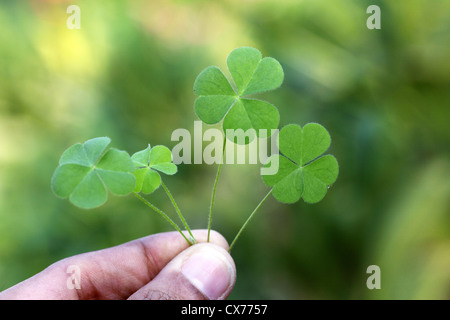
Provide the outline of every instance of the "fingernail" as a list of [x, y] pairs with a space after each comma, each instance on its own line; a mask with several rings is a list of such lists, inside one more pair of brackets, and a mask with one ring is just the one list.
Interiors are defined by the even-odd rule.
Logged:
[[234, 278], [234, 269], [224, 254], [217, 250], [206, 246], [198, 247], [199, 250], [193, 254], [186, 261], [182, 267], [181, 271], [185, 278], [206, 297], [211, 300], [217, 300], [223, 296], [231, 285]]

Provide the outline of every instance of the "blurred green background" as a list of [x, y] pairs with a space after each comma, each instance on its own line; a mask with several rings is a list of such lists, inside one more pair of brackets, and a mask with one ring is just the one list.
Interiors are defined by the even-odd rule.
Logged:
[[[230, 299], [450, 299], [450, 111], [450, 2], [445, 0], [359, 1], [354, 0], [222, 1], [191, 0], [36, 1], [0, 1], [0, 291], [27, 278], [54, 262], [67, 256], [112, 246], [154, 233], [172, 230], [170, 226], [133, 197], [113, 197], [101, 208], [84, 211], [54, 196], [50, 188], [50, 179], [62, 152], [70, 145], [98, 136], [111, 136], [114, 147], [133, 153], [149, 144], [164, 144], [172, 148], [171, 133], [176, 128], [194, 129], [193, 82], [200, 71], [208, 65], [217, 65], [226, 71], [226, 55], [238, 46], [252, 46], [279, 60], [285, 71], [285, 81], [281, 88], [263, 96], [280, 108], [281, 126], [291, 123], [319, 122], [329, 130], [333, 140], [330, 152], [336, 156], [340, 164], [340, 177], [322, 202], [312, 206], [299, 201], [296, 205], [283, 205], [270, 198], [254, 218], [233, 251], [239, 277]], [[243, 222], [267, 191], [260, 178], [258, 165], [225, 165], [222, 170], [217, 192], [213, 227], [231, 241]], [[167, 177], [166, 181], [192, 228], [206, 228], [210, 194], [217, 167], [205, 165], [180, 165], [178, 175]], [[81, 7], [81, 30], [69, 30], [66, 26], [67, 8], [72, 3]], [[375, 3], [381, 7], [381, 30], [368, 30], [366, 7]], [[373, 263], [381, 267], [381, 290], [368, 290], [366, 268]], [[176, 218], [175, 213], [162, 189], [148, 197]]]

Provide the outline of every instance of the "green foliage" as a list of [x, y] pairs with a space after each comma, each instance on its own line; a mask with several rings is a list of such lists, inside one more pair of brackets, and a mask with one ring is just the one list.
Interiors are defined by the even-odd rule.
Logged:
[[263, 180], [266, 185], [273, 187], [273, 194], [276, 199], [284, 203], [293, 203], [298, 201], [302, 197], [305, 202], [312, 203], [316, 203], [322, 200], [326, 193], [329, 186], [335, 182], [337, 178], [339, 169], [337, 161], [334, 156], [329, 155], [321, 156], [329, 147], [331, 142], [330, 135], [324, 127], [315, 123], [309, 123], [302, 128], [297, 125], [287, 125], [279, 132], [279, 148], [283, 155], [275, 155], [269, 158], [267, 166], [272, 161], [279, 161], [279, 169], [277, 173], [273, 175], [264, 175]]
[[170, 149], [162, 145], [154, 146], [152, 149], [150, 145], [145, 149], [132, 155], [131, 159], [136, 167], [134, 174], [136, 178], [136, 184], [134, 192], [152, 193], [154, 191], [161, 185], [161, 178], [158, 171], [169, 175], [174, 175], [177, 171], [176, 165], [172, 163], [172, 155]]
[[[149, 143], [147, 148], [133, 154], [131, 158], [126, 152], [111, 148], [107, 149], [111, 141], [107, 137], [91, 139], [83, 144], [76, 144], [66, 150], [61, 157], [59, 165], [53, 176], [52, 187], [56, 195], [69, 199], [76, 206], [87, 209], [101, 206], [107, 200], [107, 187], [113, 194], [124, 195], [133, 192], [135, 196], [169, 222], [192, 245], [195, 241], [189, 227], [167, 186], [162, 182], [160, 174], [174, 175], [177, 171], [176, 165], [172, 163], [172, 153], [166, 146], [158, 145], [152, 148]], [[282, 68], [278, 61], [270, 57], [263, 58], [258, 49], [244, 47], [232, 50], [227, 59], [227, 64], [235, 86], [235, 90], [218, 67], [211, 66], [202, 71], [195, 81], [194, 90], [198, 97], [195, 102], [195, 110], [200, 119], [210, 125], [223, 120], [223, 129], [258, 130], [263, 129], [270, 130], [278, 127], [279, 117], [277, 108], [263, 100], [249, 99], [249, 95], [272, 90], [280, 86], [284, 77]], [[338, 168], [337, 160], [331, 155], [320, 156], [330, 147], [331, 139], [325, 128], [314, 122], [301, 127], [297, 125], [288, 125], [279, 132], [279, 148], [283, 155], [273, 155], [266, 166], [273, 161], [279, 161], [279, 169], [276, 174], [263, 176], [264, 182], [272, 188], [258, 205], [243, 225], [230, 245], [230, 250], [256, 212], [271, 193], [282, 203], [293, 203], [303, 197], [304, 201], [311, 203], [319, 202], [325, 195], [329, 186], [337, 180]], [[161, 184], [164, 188], [186, 230], [190, 233], [191, 239], [187, 239], [177, 225], [161, 210], [137, 193], [141, 192], [147, 194], [154, 192]], [[216, 189], [221, 167], [220, 163], [213, 189], [208, 224], [208, 242], [210, 234], [213, 209]]]
[[201, 71], [194, 84], [194, 91], [197, 96], [194, 108], [197, 115], [202, 121], [208, 124], [215, 124], [223, 120], [223, 130], [232, 129], [242, 129], [246, 131], [250, 129], [255, 129], [258, 136], [260, 129], [272, 130], [278, 127], [280, 117], [277, 108], [268, 102], [251, 98], [249, 96], [278, 88], [282, 84], [284, 76], [283, 70], [278, 61], [273, 58], [267, 57], [263, 58], [259, 50], [248, 47], [243, 47], [232, 50], [227, 59], [227, 65], [236, 87], [236, 92], [219, 67], [211, 66]]
[[[326, 0], [280, 1], [182, 1], [176, 0], [134, 1], [132, 7], [122, 0], [102, 1], [76, 1], [83, 13], [80, 30], [66, 30], [66, 1], [34, 1], [3, 1], [0, 7], [0, 84], [0, 274], [3, 290], [38, 272], [62, 257], [109, 246], [172, 228], [133, 196], [109, 197], [107, 206], [84, 212], [67, 201], [55, 197], [48, 184], [62, 152], [71, 144], [102, 136], [109, 136], [114, 147], [133, 153], [146, 147], [147, 143], [168, 145], [173, 128], [191, 128], [194, 116], [192, 86], [199, 72], [209, 65], [219, 65], [227, 76], [226, 54], [236, 46], [247, 43], [280, 61], [286, 74], [282, 87], [263, 96], [280, 110], [280, 129], [288, 123], [316, 122], [325, 126], [332, 138], [331, 148], [340, 165], [338, 180], [319, 204], [310, 205], [301, 200], [291, 205], [282, 205], [270, 196], [260, 209], [264, 215], [257, 216], [232, 251], [240, 273], [230, 299], [450, 299], [450, 153], [449, 100], [450, 68], [448, 31], [450, 27], [450, 1], [336, 1]], [[231, 241], [235, 230], [261, 199], [266, 185], [258, 182], [258, 169], [254, 166], [224, 165], [217, 191], [213, 227]], [[193, 227], [204, 228], [213, 178], [210, 165], [185, 165], [176, 176], [164, 177]], [[368, 4], [382, 4], [382, 30], [368, 30], [365, 25]], [[378, 264], [382, 271], [382, 290], [367, 290], [365, 266]], [[167, 198], [161, 187], [148, 197], [162, 205]], [[173, 23], [167, 24], [168, 11], [173, 13]], [[275, 270], [277, 277], [266, 277]]]
[[107, 201], [107, 189], [116, 195], [127, 195], [134, 189], [136, 181], [133, 174], [134, 166], [128, 153], [114, 148], [107, 148], [111, 141], [109, 137], [100, 137], [86, 141], [84, 144], [78, 143], [68, 148], [62, 155], [59, 161], [59, 165], [55, 171], [52, 178], [51, 185], [53, 190], [56, 195], [62, 198], [68, 198], [75, 205], [81, 208], [88, 209], [100, 206]]

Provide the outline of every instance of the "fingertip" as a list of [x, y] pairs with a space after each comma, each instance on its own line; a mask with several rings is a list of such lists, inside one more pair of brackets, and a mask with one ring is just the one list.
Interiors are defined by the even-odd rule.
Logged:
[[208, 242], [219, 246], [227, 250], [229, 249], [229, 245], [225, 237], [218, 232], [214, 230], [210, 230], [209, 242], [208, 239], [208, 230], [204, 229], [196, 229], [198, 230], [193, 230], [193, 234], [195, 239], [197, 243], [208, 243]]
[[178, 255], [150, 282], [130, 297], [130, 299], [171, 299], [194, 300], [221, 300], [226, 298], [231, 292], [234, 286], [236, 279], [236, 270], [234, 262], [231, 256], [223, 246], [223, 240], [219, 237], [215, 237], [222, 245], [211, 243], [200, 243], [191, 246]]
[[221, 300], [226, 298], [230, 293], [235, 284], [236, 274], [235, 264], [229, 253], [222, 247], [216, 244], [210, 243], [202, 243], [190, 248], [189, 256], [184, 262], [181, 268], [181, 272], [186, 279], [209, 300]]

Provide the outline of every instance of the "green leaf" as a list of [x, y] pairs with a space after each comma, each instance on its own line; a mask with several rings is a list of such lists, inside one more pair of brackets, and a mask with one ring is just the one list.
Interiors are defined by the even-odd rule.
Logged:
[[197, 115], [204, 123], [209, 124], [215, 124], [221, 121], [224, 117], [232, 105], [236, 102], [237, 98], [235, 96], [213, 95], [207, 96], [199, 96], [195, 101], [194, 110]]
[[302, 197], [305, 202], [314, 203], [321, 201], [325, 195], [328, 189], [336, 180], [338, 175], [339, 169], [337, 161], [335, 157], [331, 155], [321, 156], [328, 148], [331, 142], [331, 138], [324, 127], [315, 123], [309, 123], [302, 128], [297, 125], [287, 125], [279, 132], [279, 146], [280, 152], [284, 155], [275, 155], [269, 158], [268, 162], [265, 166], [270, 166], [272, 161], [278, 160], [279, 168], [277, 172], [273, 175], [264, 175], [263, 180], [266, 185], [273, 187], [273, 195], [279, 201], [285, 203], [293, 203], [297, 201]]
[[262, 58], [262, 54], [259, 50], [249, 47], [242, 47], [234, 50], [228, 55], [227, 60], [227, 65], [235, 83], [238, 90], [239, 95], [243, 96], [243, 93], [251, 81], [252, 77], [260, 62]]
[[71, 194], [80, 183], [90, 170], [91, 168], [75, 164], [65, 164], [67, 165], [58, 166], [55, 171], [52, 178], [52, 183], [51, 183], [53, 191], [56, 195], [62, 198], [68, 198]]
[[148, 168], [141, 168], [136, 170], [134, 173], [136, 180], [136, 184], [134, 192], [142, 192], [147, 194], [153, 192], [160, 186], [161, 182], [161, 178], [158, 172], [155, 171]]
[[269, 158], [267, 165], [271, 165], [271, 162], [277, 160], [279, 164], [279, 168], [276, 174], [272, 175], [263, 175], [263, 180], [266, 185], [270, 186], [274, 186], [273, 190], [273, 194], [275, 198], [282, 202], [287, 203], [294, 203], [300, 199], [303, 186], [302, 181], [300, 176], [299, 178], [299, 167], [294, 163], [285, 157], [278, 155], [274, 155]]
[[70, 195], [69, 199], [74, 205], [85, 209], [89, 209], [94, 208], [100, 206], [106, 202], [107, 198], [107, 191], [101, 180], [94, 170], [89, 170], [87, 174], [83, 178]]
[[196, 95], [201, 96], [209, 96], [213, 95], [228, 96], [236, 96], [236, 95], [233, 89], [225, 76], [219, 68], [215, 66], [210, 66], [203, 70], [199, 75], [195, 81], [194, 86], [194, 91]]
[[311, 203], [315, 203], [321, 201], [327, 192], [328, 186], [332, 184], [336, 181], [339, 169], [337, 161], [334, 157], [330, 155], [326, 155], [314, 161], [307, 165], [303, 169], [303, 182], [305, 186], [309, 186], [305, 190], [303, 194], [303, 198], [305, 202]]
[[130, 173], [134, 171], [134, 166], [127, 152], [111, 148], [108, 150], [98, 163], [95, 170], [111, 192], [116, 195], [124, 195], [129, 194], [134, 187], [136, 182], [134, 176]]
[[147, 167], [149, 164], [150, 153], [151, 147], [149, 144], [148, 147], [145, 149], [137, 152], [132, 155], [131, 158], [133, 162], [133, 164], [137, 167]]
[[239, 96], [243, 96], [251, 94], [260, 93], [278, 88], [282, 84], [284, 76], [283, 70], [278, 61], [273, 58], [267, 57], [263, 58], [259, 50], [249, 47], [242, 47], [236, 49], [231, 52], [227, 59], [227, 65], [238, 89]]
[[[200, 73], [194, 84], [194, 92], [198, 96], [194, 105], [195, 113], [205, 124], [215, 124], [223, 120], [223, 130], [231, 129], [232, 130], [241, 129], [245, 131], [249, 129], [255, 129], [258, 137], [261, 129], [268, 130], [269, 136], [272, 129], [277, 129], [279, 122], [279, 114], [277, 108], [270, 103], [260, 100], [247, 98], [248, 95], [260, 93], [274, 89], [280, 86], [283, 81], [284, 75], [282, 68], [278, 61], [270, 57], [262, 58], [261, 52], [256, 49], [248, 47], [243, 47], [232, 50], [227, 59], [227, 65], [236, 87], [236, 93], [223, 73], [218, 67], [212, 66], [207, 68]], [[247, 139], [245, 143], [252, 141]]]
[[78, 143], [68, 148], [62, 155], [60, 159], [59, 164], [53, 175], [51, 184], [53, 192], [58, 196], [62, 198], [68, 198], [76, 206], [87, 209], [98, 207], [107, 201], [107, 189], [117, 195], [125, 195], [129, 193], [134, 189], [136, 181], [133, 174], [134, 166], [128, 153], [113, 148], [107, 149], [111, 140], [106, 137], [101, 137], [86, 141], [84, 144]]
[[230, 129], [233, 130], [241, 129], [245, 131], [252, 129], [256, 130], [256, 135], [259, 136], [260, 130], [263, 129], [267, 130], [267, 134], [270, 135], [270, 130], [277, 128], [279, 123], [279, 113], [276, 107], [264, 101], [253, 99], [241, 99], [235, 103], [226, 116], [223, 123], [224, 130]]
[[65, 150], [61, 157], [60, 158], [59, 163], [60, 165], [67, 164], [77, 164], [83, 166], [89, 166], [90, 162], [84, 150], [84, 148], [83, 144], [79, 143], [78, 143], [74, 145]]
[[166, 147], [161, 145], [158, 145], [153, 147], [150, 151], [149, 160], [149, 164], [150, 166], [163, 163], [171, 163], [172, 159], [172, 155], [170, 150]]
[[196, 113], [202, 121], [208, 124], [214, 124], [219, 122], [223, 118], [230, 107], [236, 100], [237, 96], [225, 76], [219, 68], [214, 66], [210, 66], [201, 72], [194, 82], [194, 93], [200, 97], [195, 102], [195, 111]]
[[90, 162], [90, 163], [95, 164], [97, 160], [101, 159], [100, 155], [104, 152], [106, 148], [110, 143], [111, 142], [110, 138], [106, 137], [101, 137], [97, 138], [91, 139], [85, 142], [83, 146], [87, 157]]
[[303, 165], [316, 158], [323, 153], [329, 148], [331, 141], [330, 135], [324, 127], [316, 123], [309, 123], [302, 128], [297, 125], [287, 125], [279, 132], [279, 142], [280, 150], [283, 149], [283, 154], [299, 165]]
[[170, 149], [164, 146], [158, 145], [152, 148], [149, 144], [146, 149], [139, 151], [132, 155], [131, 159], [132, 159], [136, 169], [134, 173], [136, 180], [136, 185], [133, 192], [153, 193], [161, 184], [161, 178], [158, 171], [168, 175], [172, 175], [176, 173], [177, 169], [176, 165], [172, 163], [172, 155]]

